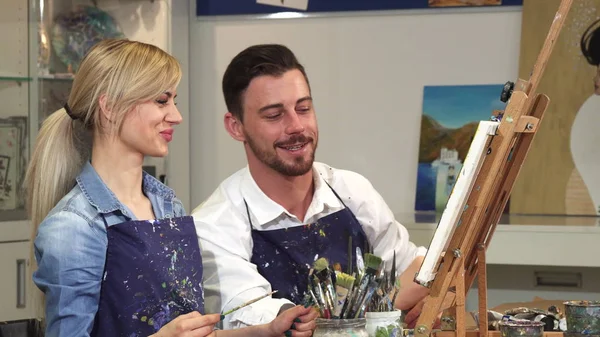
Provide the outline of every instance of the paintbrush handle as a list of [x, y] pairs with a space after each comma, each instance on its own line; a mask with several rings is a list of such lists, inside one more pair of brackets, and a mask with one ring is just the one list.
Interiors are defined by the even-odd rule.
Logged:
[[362, 298], [357, 310], [356, 310], [354, 319], [355, 318], [364, 318], [365, 313], [366, 309], [368, 306], [370, 301], [378, 286], [377, 282], [373, 280], [369, 283], [369, 284], [363, 298]]
[[242, 304], [222, 314], [224, 316], [234, 312], [242, 308], [252, 304], [275, 293], [278, 291], [276, 290], [266, 294], [249, 301]]

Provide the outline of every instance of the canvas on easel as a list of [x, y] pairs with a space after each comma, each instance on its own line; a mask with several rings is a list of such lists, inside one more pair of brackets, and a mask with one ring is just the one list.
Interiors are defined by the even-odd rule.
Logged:
[[528, 152], [550, 101], [548, 96], [537, 91], [540, 82], [555, 44], [574, 0], [562, 0], [556, 12], [528, 79], [520, 79], [515, 82], [507, 82], [501, 95], [502, 100], [507, 102], [506, 110], [496, 113], [497, 128], [485, 134], [485, 142], [473, 143], [468, 154], [472, 159], [471, 172], [460, 175], [456, 185], [463, 188], [452, 191], [447, 207], [448, 218], [441, 222], [435, 232], [428, 252], [415, 281], [431, 289], [414, 330], [415, 337], [426, 337], [438, 334], [431, 329], [449, 293], [454, 293], [455, 297], [449, 311], [455, 327], [454, 331], [443, 331], [443, 336], [465, 337], [467, 333], [465, 323], [465, 296], [477, 277], [478, 283], [479, 316], [478, 330], [469, 332], [480, 337], [488, 337], [486, 259], [485, 254]]
[[460, 218], [466, 206], [467, 199], [483, 163], [490, 140], [496, 133], [499, 122], [491, 121], [481, 121], [478, 125], [466, 158], [453, 189], [445, 209], [441, 217], [435, 234], [429, 246], [428, 254], [425, 257], [422, 265], [415, 279], [417, 283], [428, 286], [435, 278], [438, 264], [439, 265], [443, 252], [447, 249], [447, 245], [456, 228], [455, 224], [460, 225]]
[[415, 207], [415, 211], [440, 214], [444, 211], [446, 203], [466, 160], [466, 156], [480, 121], [489, 117], [493, 111], [505, 109], [505, 104], [500, 99], [499, 95], [503, 89], [503, 84], [465, 84], [461, 85], [428, 85], [424, 87], [418, 162]]

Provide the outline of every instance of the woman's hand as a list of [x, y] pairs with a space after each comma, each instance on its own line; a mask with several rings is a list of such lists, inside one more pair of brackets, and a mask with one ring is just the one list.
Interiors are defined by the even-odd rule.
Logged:
[[306, 308], [299, 305], [292, 308], [285, 310], [270, 323], [268, 325], [269, 336], [276, 337], [286, 336], [301, 337], [311, 337], [316, 326], [316, 319], [318, 315], [317, 311], [313, 309], [313, 307]]
[[214, 325], [220, 321], [220, 314], [202, 315], [196, 311], [183, 315], [179, 316], [164, 326], [155, 334], [149, 337], [211, 337], [215, 336], [214, 331]]

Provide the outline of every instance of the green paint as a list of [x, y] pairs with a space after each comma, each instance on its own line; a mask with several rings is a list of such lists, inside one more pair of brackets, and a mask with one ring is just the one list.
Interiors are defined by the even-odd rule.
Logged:
[[378, 327], [376, 328], [375, 337], [382, 337], [399, 336], [400, 334], [400, 327], [396, 324], [391, 324], [386, 327]]

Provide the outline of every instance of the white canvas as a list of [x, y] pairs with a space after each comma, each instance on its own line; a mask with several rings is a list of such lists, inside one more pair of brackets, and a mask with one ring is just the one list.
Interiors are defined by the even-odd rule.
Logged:
[[474, 183], [478, 175], [484, 160], [490, 136], [495, 135], [499, 122], [485, 121], [481, 121], [478, 126], [476, 133], [470, 146], [464, 164], [453, 189], [431, 242], [423, 263], [419, 271], [416, 276], [415, 281], [420, 284], [427, 285], [434, 280], [438, 267], [440, 259], [449, 242], [462, 214]]

